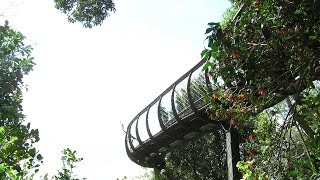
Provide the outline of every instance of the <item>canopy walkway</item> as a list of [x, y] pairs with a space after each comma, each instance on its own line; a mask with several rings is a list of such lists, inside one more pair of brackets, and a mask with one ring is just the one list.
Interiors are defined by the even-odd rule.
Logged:
[[187, 139], [202, 131], [205, 131], [213, 127], [214, 122], [209, 120], [206, 112], [205, 111], [207, 104], [204, 98], [205, 98], [203, 88], [210, 85], [209, 79], [202, 70], [202, 66], [206, 62], [203, 60], [180, 78], [167, 89], [144, 109], [132, 120], [128, 126], [126, 137], [126, 148], [128, 155], [132, 161], [142, 166], [149, 167], [159, 166], [162, 162], [167, 150], [177, 145]]

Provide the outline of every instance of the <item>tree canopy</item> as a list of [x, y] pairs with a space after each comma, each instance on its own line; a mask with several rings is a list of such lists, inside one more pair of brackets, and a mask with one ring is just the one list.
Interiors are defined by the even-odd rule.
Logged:
[[[202, 57], [207, 59], [207, 63], [204, 69], [209, 69], [208, 73], [214, 84], [208, 91], [208, 96], [211, 100], [211, 120], [216, 121], [227, 117], [233, 127], [243, 133], [243, 127], [249, 125], [254, 129], [248, 137], [242, 153], [248, 158], [237, 164], [242, 173], [244, 179], [267, 178], [279, 179], [296, 177], [309, 179], [319, 177], [319, 123], [319, 107], [315, 99], [319, 97], [320, 62], [320, 43], [319, 39], [320, 27], [319, 11], [320, 5], [316, 1], [308, 0], [281, 1], [277, 0], [266, 1], [234, 0], [227, 19], [222, 24], [213, 22], [208, 24], [210, 28], [206, 30], [208, 46], [202, 53]], [[230, 14], [236, 14], [232, 19]]]
[[112, 0], [54, 0], [56, 8], [68, 16], [68, 18], [69, 22], [73, 23], [78, 22], [82, 23], [83, 27], [90, 28], [94, 26], [101, 25], [107, 16], [108, 17], [110, 14], [110, 12], [115, 12], [115, 5]]
[[24, 36], [19, 32], [14, 30], [8, 26], [8, 21], [4, 26], [0, 26], [0, 108], [0, 174], [0, 178], [3, 179], [6, 177], [16, 178], [17, 176], [25, 178], [32, 168], [37, 172], [43, 157], [35, 148], [33, 144], [39, 141], [39, 134], [38, 129], [33, 129], [30, 127], [30, 123], [26, 124], [24, 122], [25, 116], [22, 111], [23, 110], [21, 105], [22, 99], [22, 89], [26, 88], [23, 83], [22, 77], [27, 74], [32, 70], [34, 63], [31, 54], [32, 50], [31, 46], [24, 44]]

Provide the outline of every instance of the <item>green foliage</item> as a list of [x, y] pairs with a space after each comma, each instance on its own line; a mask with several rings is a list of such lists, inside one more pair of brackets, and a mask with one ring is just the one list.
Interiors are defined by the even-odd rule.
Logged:
[[[225, 103], [229, 106], [233, 106], [229, 98], [231, 94], [236, 102], [233, 112], [241, 111], [245, 106], [251, 113], [256, 113], [279, 102], [288, 96], [299, 92], [311, 85], [312, 81], [318, 78], [317, 67], [319, 67], [319, 39], [313, 39], [319, 36], [319, 26], [317, 26], [319, 19], [314, 18], [318, 12], [316, 6], [308, 6], [312, 1], [298, 1], [293, 3], [273, 1], [268, 1], [262, 2], [256, 1], [251, 4], [246, 4], [242, 14], [232, 22], [227, 23], [223, 29], [219, 23], [209, 23], [209, 27], [206, 32], [208, 34], [208, 48], [202, 53], [203, 57], [208, 59], [207, 67], [212, 75], [212, 80], [216, 83], [212, 90], [217, 96], [219, 101]], [[236, 97], [240, 95], [246, 97], [241, 100]]]
[[[283, 102], [275, 106], [266, 110], [255, 117], [251, 119], [253, 127], [253, 132], [247, 136], [247, 140], [242, 150], [244, 156], [243, 160], [236, 165], [243, 174], [243, 179], [285, 179], [289, 178], [306, 179], [315, 179], [319, 178], [319, 138], [318, 129], [315, 130], [314, 138], [308, 138], [306, 133], [302, 133], [301, 129], [292, 112], [292, 106], [290, 107]], [[313, 123], [317, 124], [311, 127], [317, 127], [319, 124], [319, 120], [320, 116], [317, 116]], [[295, 114], [303, 114], [301, 111], [297, 110]], [[306, 102], [303, 106], [307, 104], [314, 104], [310, 102]], [[301, 94], [311, 94], [307, 91]], [[314, 93], [315, 89], [312, 89], [313, 93]], [[317, 111], [320, 110], [318, 107]]]
[[90, 28], [94, 26], [101, 25], [105, 18], [109, 16], [111, 12], [115, 12], [115, 5], [112, 0], [54, 0], [56, 8], [68, 16], [68, 19], [70, 23], [81, 22], [85, 28]]
[[[76, 151], [72, 151], [71, 149], [67, 148], [62, 151], [62, 155], [63, 154], [61, 158], [63, 164], [62, 169], [62, 171], [58, 170], [58, 175], [54, 175], [52, 179], [57, 180], [79, 180], [76, 176], [73, 171], [76, 167], [76, 164], [82, 161], [84, 159], [82, 158], [77, 158], [76, 155]], [[84, 180], [87, 178], [81, 178]]]
[[226, 27], [230, 21], [236, 14], [239, 8], [238, 5], [234, 4], [233, 3], [231, 7], [230, 7], [223, 13], [221, 22], [220, 23], [220, 24], [223, 29], [226, 28]]
[[[147, 171], [141, 175], [137, 176], [136, 176], [130, 180], [154, 180], [155, 176], [154, 178], [154, 173], [153, 172], [149, 172]], [[124, 177], [122, 180], [126, 180], [127, 178]]]
[[35, 169], [36, 173], [43, 158], [34, 147], [34, 143], [39, 142], [39, 134], [38, 129], [31, 129], [30, 124], [25, 125], [24, 120], [25, 116], [22, 112], [22, 108], [21, 104], [22, 100], [22, 89], [24, 85], [22, 80], [23, 76], [28, 74], [32, 70], [34, 63], [31, 55], [32, 47], [23, 43], [24, 37], [21, 33], [14, 30], [8, 26], [8, 22], [4, 26], [0, 26], [0, 179], [8, 178], [17, 179], [27, 176], [28, 172], [32, 174], [31, 169]]
[[[243, 175], [243, 179], [287, 179], [291, 178], [306, 179], [319, 179], [319, 138], [318, 134], [319, 122], [319, 82], [314, 84], [315, 80], [320, 79], [320, 41], [318, 37], [320, 33], [319, 4], [314, 0], [281, 1], [277, 0], [266, 1], [240, 0], [232, 0], [233, 6], [226, 14], [223, 23], [208, 23], [209, 27], [206, 31], [208, 43], [208, 47], [200, 54], [208, 61], [204, 69], [209, 70], [210, 78], [214, 83], [208, 91], [208, 98], [211, 103], [210, 111], [212, 120], [229, 119], [232, 125], [242, 132], [244, 126], [251, 125], [253, 130], [242, 147], [242, 155], [244, 159], [237, 164]], [[234, 11], [233, 7], [237, 8], [241, 7], [240, 11]], [[240, 12], [233, 18], [232, 16], [235, 12]]]
[[188, 142], [184, 146], [180, 147], [169, 153], [166, 157], [166, 161], [165, 168], [161, 172], [155, 173], [155, 179], [184, 179], [188, 180], [197, 179], [227, 179], [226, 162], [225, 144], [224, 133], [221, 131], [216, 131], [218, 132], [208, 134], [196, 140]]

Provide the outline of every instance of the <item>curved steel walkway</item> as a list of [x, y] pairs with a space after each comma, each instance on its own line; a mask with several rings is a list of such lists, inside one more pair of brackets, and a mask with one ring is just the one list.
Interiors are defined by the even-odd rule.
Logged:
[[[203, 67], [207, 60], [203, 59], [199, 63], [186, 73], [170, 86], [145, 108], [129, 123], [125, 138], [125, 145], [127, 154], [132, 161], [141, 166], [162, 169], [164, 166], [164, 156], [174, 148], [191, 139], [196, 138], [204, 133], [211, 132], [215, 129], [219, 129], [228, 124], [227, 119], [220, 119], [216, 121], [210, 120], [209, 116], [206, 110], [209, 105], [210, 100], [206, 101], [205, 98], [211, 97], [212, 91], [214, 84], [207, 75], [208, 71], [203, 71]], [[236, 165], [240, 158], [239, 149], [239, 133], [232, 128], [228, 129], [224, 129], [225, 133], [226, 148], [228, 172], [228, 179], [240, 179], [242, 174], [237, 170]], [[234, 24], [246, 7], [242, 5], [232, 20]], [[221, 103], [218, 99], [216, 103]], [[210, 93], [208, 96], [204, 93]]]
[[206, 71], [202, 71], [205, 60], [203, 60], [185, 74], [174, 83], [137, 115], [128, 125], [125, 141], [126, 150], [128, 155], [131, 160], [140, 165], [146, 167], [162, 167], [164, 155], [172, 148], [198, 134], [212, 129], [217, 122], [209, 120], [208, 114], [205, 111], [208, 104], [205, 100], [205, 92], [210, 89], [211, 83]]

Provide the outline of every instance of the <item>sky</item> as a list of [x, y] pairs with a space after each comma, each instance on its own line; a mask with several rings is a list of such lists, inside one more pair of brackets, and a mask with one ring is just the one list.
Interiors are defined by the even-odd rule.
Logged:
[[[78, 156], [85, 158], [78, 166], [77, 174], [81, 177], [86, 177], [90, 180], [106, 180], [120, 178], [124, 176], [133, 177], [142, 174], [146, 171], [128, 159], [125, 150], [124, 139], [125, 135], [121, 129], [120, 120], [126, 126], [135, 116], [170, 85], [187, 71], [200, 61], [200, 54], [206, 45], [204, 33], [208, 22], [217, 22], [221, 20], [222, 14], [230, 4], [227, 0], [161, 0], [115, 0], [116, 12], [111, 14], [102, 25], [91, 29], [85, 29], [78, 23], [72, 24], [67, 21], [67, 17], [54, 8], [54, 0], [0, 0], [1, 24], [5, 19], [9, 20], [9, 25], [22, 32], [27, 38], [26, 42], [32, 45], [34, 49], [33, 53], [36, 65], [31, 73], [23, 79], [28, 86], [28, 91], [24, 92], [23, 109], [27, 117], [25, 122], [31, 122], [31, 126], [40, 130], [40, 141], [36, 145], [44, 157], [44, 163], [39, 175], [43, 175], [47, 172], [52, 176], [61, 165], [60, 156], [63, 149], [68, 147], [77, 151]], [[9, 2], [15, 2], [12, 7]]]

